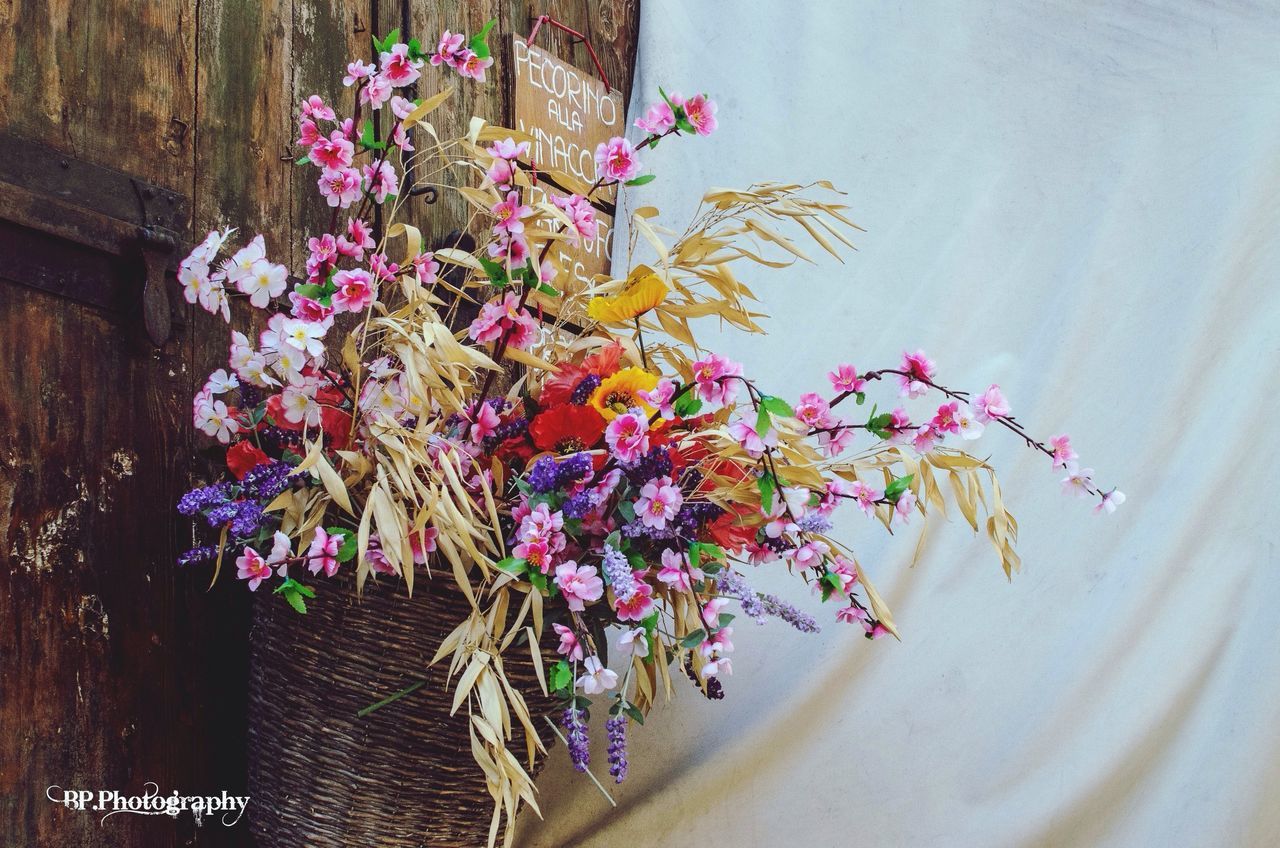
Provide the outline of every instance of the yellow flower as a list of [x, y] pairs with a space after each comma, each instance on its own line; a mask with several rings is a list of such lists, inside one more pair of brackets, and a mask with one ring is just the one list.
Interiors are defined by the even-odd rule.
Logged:
[[619, 295], [593, 297], [588, 304], [588, 313], [591, 318], [602, 323], [621, 323], [628, 322], [662, 303], [668, 292], [668, 287], [660, 278], [644, 265], [637, 269], [639, 279], [634, 282], [629, 281], [628, 287]]
[[639, 407], [651, 416], [655, 409], [639, 398], [638, 391], [651, 391], [658, 383], [659, 377], [639, 368], [629, 367], [619, 371], [603, 380], [593, 393], [589, 401], [590, 405], [597, 409], [606, 420], [610, 420], [634, 407]]

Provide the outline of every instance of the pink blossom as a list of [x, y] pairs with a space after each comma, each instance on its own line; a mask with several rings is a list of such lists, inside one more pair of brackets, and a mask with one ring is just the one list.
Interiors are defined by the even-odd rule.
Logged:
[[775, 496], [774, 501], [765, 514], [770, 520], [766, 522], [764, 529], [766, 536], [771, 539], [780, 539], [784, 534], [797, 532], [799, 528], [794, 522], [793, 517], [790, 513], [786, 502], [782, 499]]
[[703, 580], [705, 576], [701, 570], [689, 568], [687, 558], [684, 553], [664, 548], [661, 557], [662, 566], [656, 576], [657, 580], [670, 586], [676, 591], [683, 592], [691, 592], [692, 582]]
[[649, 649], [646, 631], [642, 626], [630, 629], [624, 630], [617, 642], [617, 652], [624, 656], [631, 656], [642, 658], [649, 656]]
[[884, 492], [860, 481], [856, 481], [849, 486], [849, 494], [860, 509], [869, 517], [875, 517], [876, 503], [884, 497]]
[[532, 213], [532, 207], [522, 204], [519, 193], [514, 191], [508, 193], [504, 199], [491, 207], [491, 213], [498, 219], [492, 228], [497, 234], [516, 235], [524, 231], [523, 219]]
[[486, 78], [485, 71], [495, 63], [492, 57], [482, 58], [471, 49], [465, 49], [456, 54], [455, 68], [461, 76], [470, 78], [478, 82], [485, 82]]
[[699, 94], [688, 100], [684, 105], [686, 117], [693, 126], [699, 136], [707, 136], [716, 130], [718, 125], [715, 115], [718, 106], [703, 94]]
[[419, 282], [423, 285], [430, 286], [436, 282], [440, 266], [434, 259], [432, 252], [420, 253], [412, 260]]
[[601, 142], [597, 147], [594, 155], [599, 180], [624, 181], [631, 179], [638, 173], [640, 165], [634, 148], [631, 143], [622, 137], [615, 137], [606, 142]]
[[412, 556], [415, 564], [421, 565], [426, 563], [428, 554], [437, 550], [438, 529], [434, 527], [425, 527], [419, 530], [409, 529], [409, 538]]
[[794, 409], [795, 415], [800, 421], [812, 428], [824, 428], [832, 425], [832, 415], [829, 403], [817, 393], [809, 392], [801, 395], [797, 404]]
[[894, 510], [892, 518], [892, 523], [896, 525], [900, 524], [904, 525], [908, 523], [912, 513], [915, 509], [917, 502], [917, 496], [909, 489], [903, 491], [894, 505]]
[[570, 661], [581, 661], [584, 657], [583, 646], [571, 628], [558, 623], [553, 623], [553, 628], [560, 640], [556, 651]]
[[389, 282], [394, 281], [399, 268], [398, 264], [388, 260], [385, 254], [379, 253], [375, 253], [370, 256], [369, 263], [369, 270], [374, 279], [379, 282]]
[[323, 527], [316, 527], [315, 536], [307, 552], [308, 567], [312, 574], [318, 574], [322, 569], [327, 577], [333, 577], [337, 572], [340, 564], [337, 558], [344, 541], [344, 535], [340, 533], [329, 534]]
[[703, 657], [709, 658], [713, 655], [718, 653], [722, 655], [730, 653], [735, 649], [730, 639], [733, 629], [730, 625], [720, 629], [712, 635], [702, 641], [699, 646], [699, 651]]
[[833, 479], [828, 481], [818, 503], [813, 510], [824, 517], [829, 517], [839, 505], [843, 495], [848, 493], [848, 486], [841, 479]]
[[935, 372], [935, 365], [922, 350], [918, 350], [914, 353], [904, 352], [903, 359], [899, 369], [906, 375], [899, 375], [898, 379], [901, 396], [916, 398], [928, 392], [929, 386], [926, 381], [931, 381]]
[[855, 605], [851, 604], [836, 611], [836, 621], [850, 624], [866, 620], [867, 614], [865, 610]]
[[500, 417], [489, 403], [481, 403], [471, 417], [472, 425], [470, 429], [470, 436], [473, 442], [478, 444], [495, 432], [500, 423]]
[[1101, 513], [1104, 511], [1109, 514], [1114, 513], [1119, 505], [1125, 502], [1126, 498], [1125, 494], [1117, 489], [1113, 489], [1103, 495], [1099, 504], [1095, 506], [1094, 513]]
[[793, 561], [796, 566], [802, 569], [814, 567], [821, 565], [830, 549], [829, 545], [819, 540], [813, 540], [805, 543], [788, 554], [789, 558]]
[[912, 425], [909, 415], [903, 407], [897, 407], [891, 413], [891, 419], [887, 429], [891, 434], [890, 441], [898, 444], [909, 442], [914, 434]]
[[1069, 435], [1064, 434], [1051, 437], [1053, 468], [1065, 468], [1070, 463], [1078, 459], [1078, 455], [1071, 445]]
[[349, 63], [347, 67], [347, 72], [342, 80], [344, 87], [350, 87], [358, 81], [368, 77], [375, 71], [376, 67], [372, 62], [367, 64], [359, 60], [356, 60]]
[[456, 63], [456, 55], [462, 49], [466, 39], [464, 35], [460, 33], [455, 34], [446, 29], [444, 30], [438, 43], [437, 51], [428, 59], [433, 66], [447, 65], [453, 67]]
[[317, 125], [312, 119], [302, 119], [299, 124], [299, 137], [296, 142], [297, 145], [310, 148], [323, 139], [324, 137], [319, 130]]
[[717, 406], [730, 405], [736, 398], [740, 387], [738, 378], [743, 374], [742, 365], [717, 354], [710, 354], [706, 359], [692, 363], [696, 394], [703, 402]]
[[402, 121], [410, 115], [417, 106], [413, 101], [397, 95], [393, 95], [390, 100], [389, 104], [393, 114]]
[[362, 312], [376, 300], [376, 290], [371, 275], [363, 269], [339, 270], [333, 277], [333, 284], [337, 287], [331, 298], [333, 306], [336, 312]]
[[319, 95], [314, 94], [305, 99], [301, 105], [300, 114], [300, 118], [311, 118], [317, 120], [324, 120], [333, 121], [336, 117], [333, 109], [327, 106]]
[[348, 221], [346, 237], [340, 237], [337, 242], [338, 251], [359, 261], [363, 261], [364, 251], [375, 249], [375, 243], [372, 237], [370, 225], [362, 219], [353, 218]]
[[704, 664], [701, 671], [702, 678], [706, 679], [723, 675], [732, 675], [732, 665], [730, 657], [721, 657], [718, 659]]
[[596, 655], [585, 658], [584, 665], [586, 673], [577, 679], [576, 685], [582, 688], [586, 695], [596, 695], [612, 689], [617, 685], [617, 677], [616, 673], [605, 667]]
[[554, 581], [564, 597], [571, 611], [580, 612], [584, 610], [584, 603], [597, 601], [603, 596], [604, 586], [602, 579], [598, 576], [596, 568], [591, 566], [579, 566], [575, 561], [569, 560], [556, 566]]
[[842, 393], [849, 392], [856, 393], [864, 390], [866, 381], [860, 378], [855, 367], [850, 364], [840, 364], [827, 375], [835, 391]]
[[704, 605], [701, 614], [702, 619], [707, 628], [712, 629], [719, 627], [719, 618], [721, 611], [730, 601], [726, 598], [717, 597], [710, 600]]
[[650, 134], [659, 135], [670, 129], [675, 123], [675, 116], [671, 107], [664, 100], [650, 105], [643, 116], [635, 121], [634, 125], [643, 132]]
[[327, 138], [318, 139], [312, 146], [310, 153], [310, 160], [316, 165], [326, 169], [334, 170], [347, 168], [352, 165], [354, 154], [354, 144], [344, 137], [340, 131], [336, 130]]
[[549, 572], [553, 565], [554, 554], [551, 550], [548, 540], [541, 538], [519, 543], [512, 550], [513, 556], [525, 560], [530, 570], [545, 574]]
[[360, 172], [354, 168], [344, 168], [323, 171], [318, 183], [321, 195], [325, 197], [329, 206], [345, 208], [349, 206], [361, 196], [361, 179]]
[[979, 422], [985, 424], [996, 418], [1004, 418], [1010, 415], [1011, 409], [997, 384], [992, 384], [980, 395], [971, 402], [976, 417]]
[[522, 542], [537, 540], [547, 540], [552, 551], [562, 550], [564, 544], [563, 533], [564, 519], [561, 511], [552, 511], [547, 504], [538, 504], [520, 518], [520, 523], [517, 533], [517, 539]]
[[950, 401], [940, 405], [935, 416], [930, 423], [931, 430], [936, 434], [954, 434], [959, 433], [959, 425], [957, 419], [960, 405], [958, 401]]
[[851, 445], [854, 439], [854, 430], [844, 426], [840, 419], [836, 419], [833, 425], [833, 429], [819, 433], [818, 438], [819, 447], [828, 458], [838, 457]]
[[487, 251], [492, 259], [502, 259], [510, 270], [515, 270], [525, 266], [529, 257], [529, 246], [522, 236], [508, 238], [500, 234], [499, 238], [488, 245]]
[[291, 314], [295, 317], [305, 321], [320, 322], [333, 313], [333, 307], [320, 304], [317, 300], [303, 296], [294, 291], [287, 295], [292, 304]]
[[918, 427], [911, 439], [911, 443], [914, 449], [919, 453], [923, 454], [928, 453], [934, 449], [939, 438], [930, 425], [926, 424]]
[[668, 522], [674, 519], [683, 503], [683, 496], [678, 486], [673, 485], [671, 478], [665, 476], [650, 481], [643, 486], [635, 505], [636, 514], [645, 526], [661, 530], [666, 528]]
[[888, 630], [883, 624], [877, 622], [873, 624], [868, 621], [864, 621], [863, 625], [866, 632], [867, 638], [874, 640], [890, 634]]
[[397, 194], [399, 189], [396, 171], [390, 163], [384, 159], [377, 163], [365, 165], [361, 170], [368, 186], [368, 190], [372, 192], [376, 202], [380, 204], [384, 202], [388, 196], [393, 196]]
[[515, 167], [511, 162], [499, 158], [495, 158], [489, 167], [486, 172], [487, 177], [498, 187], [503, 187], [508, 186], [514, 179]]
[[1078, 497], [1083, 497], [1091, 492], [1093, 469], [1079, 469], [1077, 462], [1073, 460], [1066, 463], [1065, 468], [1068, 476], [1062, 479], [1063, 492]]
[[842, 597], [848, 597], [858, 579], [856, 567], [853, 562], [842, 556], [837, 556], [827, 568], [827, 573], [835, 576], [839, 582], [839, 587], [832, 590], [835, 594]]
[[393, 127], [391, 140], [401, 151], [411, 152], [416, 150], [403, 124], [398, 123]]
[[776, 447], [778, 443], [778, 432], [771, 427], [763, 437], [758, 434], [754, 427], [742, 421], [735, 421], [728, 426], [728, 432], [751, 457], [757, 459], [764, 454], [766, 447]]
[[644, 573], [637, 572], [636, 590], [626, 601], [614, 600], [614, 610], [618, 621], [641, 621], [650, 615], [653, 610], [652, 594], [653, 590], [652, 586], [642, 580]]
[[527, 141], [516, 142], [511, 136], [503, 140], [496, 141], [485, 151], [493, 157], [508, 160], [515, 160], [522, 156], [528, 156], [531, 144]]
[[575, 246], [579, 244], [581, 240], [590, 241], [596, 238], [598, 227], [594, 209], [586, 198], [580, 195], [572, 194], [566, 198], [558, 195], [551, 195], [552, 202], [568, 216], [572, 223], [572, 232], [569, 240]]
[[653, 408], [658, 410], [660, 417], [667, 419], [675, 418], [675, 414], [672, 403], [676, 390], [675, 384], [667, 378], [662, 378], [652, 390], [638, 390], [636, 394], [639, 398]]
[[368, 103], [373, 110], [380, 109], [390, 98], [393, 93], [393, 86], [390, 80], [380, 74], [375, 74], [369, 78], [368, 83], [360, 90], [359, 99], [362, 104]]
[[767, 546], [754, 542], [750, 542], [745, 545], [745, 550], [748, 555], [748, 561], [753, 565], [759, 565], [775, 561], [779, 559], [778, 553], [773, 549]]
[[392, 46], [391, 51], [380, 53], [381, 71], [382, 77], [386, 79], [395, 87], [401, 87], [414, 83], [420, 76], [419, 68], [423, 65], [422, 60], [412, 60], [408, 55], [408, 45], [404, 43], [399, 43]]
[[248, 588], [254, 592], [262, 582], [270, 577], [272, 573], [272, 568], [267, 562], [254, 548], [246, 546], [241, 556], [237, 558], [237, 577], [248, 581]]
[[273, 536], [273, 544], [272, 549], [266, 559], [267, 564], [277, 566], [276, 572], [279, 577], [287, 577], [288, 565], [286, 561], [292, 554], [292, 544], [290, 538], [282, 532], [276, 531]]
[[605, 439], [615, 458], [624, 465], [631, 465], [648, 452], [650, 445], [647, 419], [642, 410], [632, 409], [615, 417], [606, 428]]

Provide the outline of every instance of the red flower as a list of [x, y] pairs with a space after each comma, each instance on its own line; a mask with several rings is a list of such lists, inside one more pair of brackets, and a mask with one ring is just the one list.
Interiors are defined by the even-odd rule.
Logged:
[[347, 448], [352, 422], [351, 415], [346, 411], [325, 405], [321, 411], [321, 428], [329, 438], [329, 449], [334, 450], [343, 450]]
[[567, 402], [575, 389], [584, 377], [593, 374], [602, 378], [612, 375], [619, 369], [622, 348], [620, 344], [614, 343], [587, 357], [579, 364], [561, 363], [555, 373], [545, 379], [538, 401], [545, 407], [553, 407]]
[[602, 437], [606, 424], [605, 420], [594, 407], [563, 405], [541, 412], [531, 422], [529, 430], [535, 445], [540, 449], [565, 454], [593, 448]]
[[727, 551], [734, 554], [740, 553], [745, 545], [755, 540], [758, 522], [759, 509], [739, 504], [732, 511], [726, 513], [707, 525], [706, 530], [711, 539]]
[[233, 445], [227, 450], [226, 463], [228, 468], [238, 480], [243, 478], [248, 471], [259, 465], [270, 461], [270, 457], [258, 448], [248, 441], [240, 441]]

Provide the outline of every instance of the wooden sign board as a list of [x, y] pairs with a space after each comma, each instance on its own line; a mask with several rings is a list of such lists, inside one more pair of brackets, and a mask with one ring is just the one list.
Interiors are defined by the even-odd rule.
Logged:
[[[620, 94], [606, 92], [603, 81], [563, 61], [518, 37], [513, 37], [515, 73], [515, 128], [533, 138], [528, 163], [540, 169], [560, 170], [588, 185], [596, 180], [594, 153], [598, 144], [625, 133], [625, 110]], [[595, 239], [576, 248], [564, 242], [555, 243], [551, 257], [562, 271], [556, 285], [566, 292], [582, 291], [595, 275], [609, 273], [613, 218], [597, 209], [598, 233]], [[617, 197], [613, 188], [597, 192], [594, 199], [613, 203]], [[536, 192], [567, 194], [541, 182], [535, 192], [535, 200], [542, 199]]]

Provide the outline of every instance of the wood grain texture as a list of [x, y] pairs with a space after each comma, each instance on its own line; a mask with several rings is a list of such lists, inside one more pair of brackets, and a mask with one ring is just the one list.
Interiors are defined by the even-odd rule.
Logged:
[[[249, 600], [241, 585], [226, 579], [206, 593], [207, 572], [179, 572], [173, 558], [197, 539], [172, 508], [181, 492], [217, 472], [217, 451], [190, 430], [189, 398], [210, 371], [225, 364], [227, 328], [194, 308], [184, 328], [161, 352], [137, 345], [123, 317], [17, 286], [0, 272], [0, 476], [0, 786], [0, 846], [248, 845], [248, 827], [195, 826], [190, 818], [117, 816], [100, 825], [96, 816], [55, 806], [43, 794], [49, 785], [140, 793], [151, 780], [165, 793], [243, 792], [246, 779]], [[307, 236], [329, 229], [330, 211], [316, 193], [314, 170], [290, 164], [297, 104], [313, 91], [346, 106], [351, 93], [339, 81], [347, 61], [368, 54], [369, 36], [397, 27], [431, 46], [443, 28], [473, 32], [493, 16], [496, 67], [483, 85], [427, 70], [416, 94], [429, 97], [447, 80], [460, 94], [434, 118], [443, 135], [460, 132], [473, 113], [511, 125], [510, 33], [527, 33], [535, 15], [545, 11], [590, 34], [615, 87], [629, 92], [638, 2], [479, 0], [460, 4], [439, 0], [147, 0], [0, 0], [0, 128], [192, 195], [192, 240], [216, 226], [237, 225], [243, 237], [264, 231], [271, 254], [300, 272]], [[416, 200], [410, 216], [430, 242], [467, 223], [461, 203], [448, 199], [433, 205]], [[591, 68], [585, 49], [546, 27], [537, 43], [581, 68]]]

